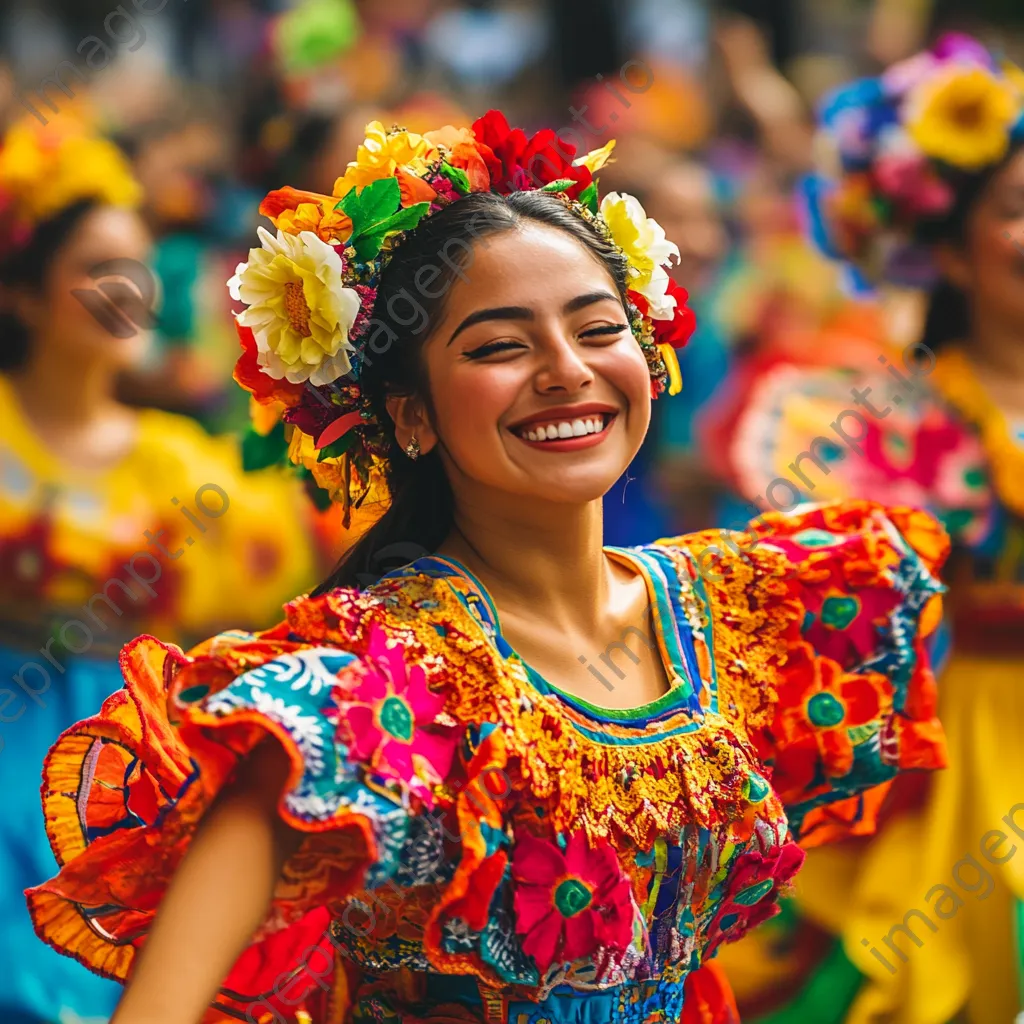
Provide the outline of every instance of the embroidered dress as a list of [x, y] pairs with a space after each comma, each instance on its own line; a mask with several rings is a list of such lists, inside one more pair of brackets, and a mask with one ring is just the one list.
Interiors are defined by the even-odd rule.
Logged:
[[343, 589], [288, 604], [284, 623], [264, 633], [225, 632], [186, 654], [149, 636], [134, 640], [121, 655], [126, 687], [57, 742], [46, 763], [42, 800], [61, 874], [27, 894], [38, 932], [48, 942], [108, 977], [124, 979], [199, 820], [242, 757], [268, 736], [285, 747], [293, 766], [278, 812], [309, 838], [285, 866], [266, 920], [224, 984], [207, 1020], [301, 1020], [301, 1008], [316, 1022], [466, 1021], [508, 1024], [645, 1024], [735, 1021], [731, 998], [709, 965], [717, 950], [768, 917], [804, 858], [800, 847], [871, 826], [879, 794], [902, 769], [942, 767], [944, 751], [925, 643], [940, 614], [936, 571], [946, 552], [943, 532], [923, 513], [856, 502], [804, 508], [737, 533], [710, 531], [606, 552], [645, 578], [656, 628], [650, 641], [673, 683], [666, 695], [643, 707], [612, 711], [580, 700], [539, 675], [508, 645], [489, 594], [464, 566], [440, 556], [423, 557], [363, 591]]
[[[781, 363], [747, 380], [731, 411], [719, 410], [716, 430], [732, 480], [745, 496], [763, 495], [773, 479], [784, 478], [804, 497], [865, 495], [926, 506], [943, 522], [953, 538], [953, 553], [943, 574], [950, 585], [944, 647], [951, 647], [940, 681], [940, 712], [949, 745], [949, 767], [917, 792], [906, 791], [892, 804], [884, 827], [868, 844], [850, 843], [811, 852], [796, 887], [796, 910], [722, 958], [748, 1020], [782, 1022], [808, 1020], [865, 1024], [881, 1017], [896, 1024], [946, 1024], [966, 1009], [970, 1021], [1012, 1020], [1024, 1006], [1024, 966], [1020, 908], [1024, 893], [1024, 857], [1007, 855], [1024, 828], [1024, 765], [1019, 740], [1024, 718], [1020, 681], [1024, 660], [1024, 446], [1013, 427], [992, 403], [961, 349], [942, 351], [930, 371], [915, 378], [896, 352], [874, 376]], [[850, 409], [859, 409], [864, 425], [847, 416], [843, 424], [856, 447], [847, 447], [828, 426]], [[812, 449], [822, 460], [799, 459], [802, 480], [793, 472], [794, 456], [809, 451], [816, 431], [827, 436]], [[983, 840], [994, 830], [1009, 838], [986, 855]], [[853, 388], [869, 395], [875, 414], [851, 400]], [[964, 857], [979, 863], [977, 887]], [[754, 449], [743, 439], [760, 438]]]
[[[211, 438], [186, 418], [148, 410], [139, 412], [135, 445], [122, 460], [98, 474], [65, 463], [44, 445], [21, 412], [11, 385], [0, 376], [0, 787], [5, 795], [0, 837], [0, 1018], [5, 1024], [105, 1017], [114, 1009], [118, 990], [36, 942], [21, 892], [52, 874], [55, 864], [43, 830], [35, 768], [62, 731], [91, 712], [122, 683], [117, 650], [141, 630], [157, 630], [178, 641], [191, 642], [233, 620], [257, 627], [272, 622], [282, 597], [313, 578], [310, 547], [298, 531], [281, 534], [270, 527], [270, 516], [291, 505], [298, 515], [304, 504], [301, 493], [276, 474], [243, 476], [235, 445]], [[198, 526], [183, 515], [182, 508], [194, 515]]]

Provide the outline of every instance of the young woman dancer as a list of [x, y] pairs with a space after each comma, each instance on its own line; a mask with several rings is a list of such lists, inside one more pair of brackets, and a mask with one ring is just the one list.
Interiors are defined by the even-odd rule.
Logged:
[[[387, 510], [316, 594], [289, 603], [283, 624], [263, 634], [225, 633], [188, 654], [144, 636], [121, 655], [127, 688], [56, 743], [47, 762], [43, 801], [62, 873], [28, 894], [40, 936], [100, 972], [129, 982], [115, 1024], [223, 1020], [557, 1023], [736, 1021], [731, 996], [710, 961], [716, 950], [774, 912], [776, 901], [830, 813], [905, 768], [939, 767], [944, 758], [924, 640], [936, 623], [944, 535], [927, 514], [858, 501], [765, 518], [745, 534], [710, 531], [628, 550], [602, 546], [601, 497], [633, 458], [648, 427], [652, 397], [678, 388], [674, 350], [692, 331], [692, 316], [664, 269], [675, 249], [632, 197], [611, 193], [599, 201], [594, 177], [611, 147], [582, 156], [549, 130], [528, 138], [493, 111], [472, 126], [419, 135], [375, 124], [330, 198], [283, 188], [261, 206], [275, 224], [232, 281], [244, 351], [236, 376], [261, 401], [284, 411], [291, 452], [353, 508], [387, 488]], [[359, 590], [377, 560], [409, 546], [430, 552]], [[845, 631], [825, 613], [837, 602], [858, 606]]]
[[[820, 153], [828, 158], [808, 189], [817, 238], [863, 281], [930, 286], [924, 338], [896, 351], [878, 352], [878, 375], [777, 363], [747, 379], [732, 416], [721, 417], [718, 439], [733, 481], [748, 498], [770, 494], [782, 504], [812, 496], [860, 496], [930, 507], [953, 535], [954, 553], [948, 566], [951, 656], [940, 686], [940, 713], [949, 741], [949, 769], [929, 780], [927, 795], [895, 792], [891, 820], [867, 848], [835, 847], [811, 855], [797, 887], [797, 907], [842, 942], [826, 962], [831, 978], [806, 979], [796, 1002], [765, 1019], [927, 1024], [1009, 1022], [1024, 1008], [1024, 858], [1013, 852], [1024, 834], [1024, 764], [1017, 739], [1024, 724], [1020, 682], [1024, 664], [1024, 112], [1024, 74], [964, 36], [946, 36], [931, 50], [839, 91], [823, 109]], [[736, 981], [762, 968], [738, 963], [755, 950], [736, 948]]]
[[310, 545], [303, 530], [274, 531], [270, 517], [289, 507], [300, 517], [306, 505], [299, 487], [278, 473], [244, 475], [233, 440], [214, 440], [187, 418], [122, 406], [114, 398], [116, 376], [144, 353], [149, 312], [139, 292], [148, 282], [121, 276], [145, 265], [151, 238], [135, 208], [141, 190], [114, 144], [97, 136], [69, 110], [44, 127], [31, 117], [0, 134], [0, 530], [0, 787], [4, 794], [0, 848], [0, 1019], [15, 1024], [108, 1016], [116, 1005], [117, 989], [36, 942], [21, 891], [53, 874], [54, 860], [43, 830], [35, 765], [58, 736], [122, 685], [117, 651], [130, 638], [147, 629], [189, 644], [235, 621], [265, 627], [283, 598], [315, 577]]

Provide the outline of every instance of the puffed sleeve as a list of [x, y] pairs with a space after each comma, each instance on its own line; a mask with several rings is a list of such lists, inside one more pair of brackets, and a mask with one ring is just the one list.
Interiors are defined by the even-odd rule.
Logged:
[[872, 502], [852, 501], [800, 507], [790, 514], [769, 513], [752, 523], [747, 531], [707, 531], [687, 538], [711, 606], [719, 674], [732, 706], [771, 773], [773, 785], [785, 805], [792, 830], [806, 846], [873, 831], [883, 798], [894, 777], [903, 770], [942, 768], [945, 763], [944, 737], [936, 715], [936, 690], [930, 665], [929, 640], [941, 623], [941, 586], [935, 575], [948, 553], [948, 536], [929, 514], [909, 508], [886, 509]]
[[[307, 1006], [316, 1020], [336, 1020], [313, 1011], [317, 999], [341, 1007], [346, 972], [311, 967], [320, 949], [320, 963], [335, 964], [330, 916], [352, 892], [380, 884], [396, 872], [414, 815], [433, 807], [432, 792], [447, 776], [458, 741], [443, 715], [444, 696], [436, 692], [415, 657], [408, 659], [372, 616], [351, 630], [338, 619], [339, 600], [332, 595], [290, 603], [287, 621], [265, 633], [224, 633], [186, 654], [149, 636], [136, 639], [121, 654], [125, 687], [107, 699], [99, 713], [67, 730], [53, 747], [45, 764], [42, 792], [47, 829], [60, 869], [58, 876], [26, 893], [39, 937], [104, 976], [124, 981], [152, 922], [159, 903], [202, 818], [241, 761], [265, 740], [282, 745], [292, 767], [277, 809], [284, 823], [308, 835], [285, 866], [265, 921], [221, 988], [213, 1020], [240, 1019], [253, 1008], [291, 1021], [297, 1007]], [[416, 728], [414, 745], [390, 744], [378, 724], [390, 712], [395, 730]], [[352, 590], [349, 604], [370, 600]], [[290, 964], [296, 974], [281, 977]]]

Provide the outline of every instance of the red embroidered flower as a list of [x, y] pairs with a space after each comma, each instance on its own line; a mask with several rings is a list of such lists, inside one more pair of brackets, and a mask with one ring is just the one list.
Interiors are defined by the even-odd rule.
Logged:
[[[508, 194], [514, 191], [535, 189], [560, 179], [571, 179], [576, 183], [564, 190], [570, 198], [576, 198], [592, 181], [591, 171], [585, 166], [572, 166], [577, 150], [572, 144], [561, 140], [552, 129], [543, 129], [528, 139], [522, 129], [512, 129], [501, 111], [491, 110], [471, 125], [480, 149], [488, 164], [492, 187], [501, 194]], [[491, 151], [495, 159], [489, 161], [484, 146]]]
[[[671, 320], [652, 319], [654, 330], [654, 339], [657, 344], [667, 344], [676, 349], [680, 349], [687, 344], [697, 327], [696, 317], [693, 311], [687, 304], [689, 297], [688, 291], [670, 278], [665, 292], [676, 299], [676, 305]], [[637, 292], [629, 290], [629, 298], [638, 308], [642, 314], [647, 315], [649, 310], [649, 304], [644, 296]]]
[[778, 912], [777, 901], [780, 889], [793, 878], [802, 865], [805, 857], [803, 850], [794, 843], [788, 842], [764, 854], [759, 851], [750, 851], [741, 855], [732, 867], [726, 893], [708, 931], [708, 944], [705, 954], [706, 960], [723, 941], [733, 941]]
[[542, 975], [555, 962], [576, 960], [589, 956], [601, 947], [620, 952], [630, 945], [633, 929], [633, 907], [629, 879], [623, 872], [613, 848], [607, 843], [591, 848], [582, 829], [571, 836], [564, 853], [552, 842], [521, 834], [517, 837], [513, 854], [512, 871], [516, 886], [514, 901], [517, 934], [524, 936], [523, 951], [534, 958]]
[[853, 745], [848, 730], [883, 718], [892, 712], [893, 686], [887, 678], [876, 673], [848, 674], [831, 659], [817, 657], [804, 645], [792, 651], [784, 669], [784, 680], [779, 689], [779, 712], [776, 723], [781, 732], [775, 779], [776, 785], [788, 791], [782, 795], [803, 794], [826, 782], [826, 777], [842, 777], [853, 768]]
[[374, 774], [403, 782], [431, 808], [433, 804], [431, 786], [440, 784], [449, 773], [457, 742], [456, 729], [435, 723], [446, 702], [445, 694], [433, 693], [428, 687], [424, 671], [420, 665], [407, 666], [400, 647], [390, 646], [382, 629], [373, 626], [365, 663], [349, 677], [355, 680], [355, 687], [339, 695], [339, 737], [349, 747], [348, 758], [368, 767]]

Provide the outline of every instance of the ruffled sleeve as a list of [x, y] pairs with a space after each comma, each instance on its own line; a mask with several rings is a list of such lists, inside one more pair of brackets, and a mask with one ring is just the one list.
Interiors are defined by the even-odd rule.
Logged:
[[860, 501], [800, 507], [791, 514], [770, 513], [751, 524], [746, 532], [710, 531], [685, 538], [711, 605], [718, 674], [733, 715], [740, 719], [772, 775], [773, 785], [785, 805], [793, 832], [807, 846], [874, 830], [880, 807], [893, 778], [903, 770], [944, 767], [944, 739], [936, 714], [936, 690], [930, 666], [929, 639], [941, 622], [941, 586], [935, 575], [948, 553], [948, 537], [934, 519], [924, 512]]
[[[355, 627], [340, 622], [344, 601], [302, 598], [288, 607], [288, 621], [265, 633], [224, 633], [187, 654], [147, 636], [126, 646], [120, 659], [126, 687], [107, 699], [99, 713], [69, 729], [53, 747], [45, 765], [42, 792], [48, 834], [61, 871], [54, 879], [26, 892], [39, 937], [106, 977], [124, 980], [200, 820], [245, 756], [266, 739], [282, 744], [293, 766], [278, 807], [282, 820], [308, 837], [283, 870], [266, 920], [224, 984], [206, 1022], [237, 1019], [256, 1008], [255, 1019], [293, 1020], [298, 1008], [326, 1023], [344, 1020], [346, 975], [336, 964], [331, 922], [351, 893], [378, 885], [396, 873], [413, 817], [434, 806], [432, 793], [446, 778], [458, 740], [443, 715], [444, 696], [433, 691], [421, 667], [406, 664], [400, 646], [387, 643], [372, 612]], [[373, 709], [384, 702], [395, 732], [416, 728], [416, 745], [390, 745], [374, 721]], [[347, 605], [371, 600], [352, 591]]]

